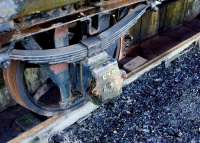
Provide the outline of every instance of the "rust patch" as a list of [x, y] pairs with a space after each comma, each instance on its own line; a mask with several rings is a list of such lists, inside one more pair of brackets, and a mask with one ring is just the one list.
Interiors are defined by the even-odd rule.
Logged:
[[68, 70], [68, 64], [65, 63], [61, 64], [51, 65], [50, 68], [52, 70], [54, 74], [58, 74], [64, 72], [67, 68]]

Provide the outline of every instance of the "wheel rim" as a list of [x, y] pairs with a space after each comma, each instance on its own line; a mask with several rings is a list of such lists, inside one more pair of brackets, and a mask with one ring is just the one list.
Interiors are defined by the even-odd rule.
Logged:
[[[12, 61], [10, 66], [8, 69], [4, 70], [4, 77], [7, 85], [11, 94], [11, 95], [15, 101], [24, 107], [28, 109], [41, 115], [50, 116], [52, 116], [61, 112], [68, 110], [72, 110], [84, 104], [85, 99], [83, 96], [73, 101], [71, 106], [65, 108], [61, 108], [58, 103], [59, 102], [58, 98], [60, 98], [58, 94], [58, 89], [56, 89], [56, 86], [51, 80], [47, 79], [47, 84], [43, 86], [45, 87], [40, 86], [37, 90], [36, 94], [31, 94], [29, 90], [27, 84], [27, 80], [24, 73], [26, 68], [25, 64], [19, 61]], [[44, 90], [41, 88], [45, 88], [48, 89], [49, 94], [44, 95], [40, 96], [42, 95], [37, 94], [38, 90]], [[55, 103], [49, 103], [53, 100], [49, 98], [54, 98], [53, 101]], [[36, 97], [32, 95], [37, 95]], [[53, 90], [51, 91], [49, 92], [49, 90]]]

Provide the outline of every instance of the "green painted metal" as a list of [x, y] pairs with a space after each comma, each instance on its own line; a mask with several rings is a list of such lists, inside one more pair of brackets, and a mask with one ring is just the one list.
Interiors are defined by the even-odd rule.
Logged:
[[[24, 0], [23, 4], [21, 5], [20, 6], [20, 11], [19, 16], [24, 16], [33, 14], [38, 13], [45, 11], [46, 11], [60, 7], [70, 4], [81, 2], [81, 0]], [[14, 0], [16, 1], [18, 0]]]
[[85, 3], [87, 1], [85, 0], [0, 0], [0, 18], [9, 19], [13, 18], [26, 16], [34, 14], [51, 10], [57, 8], [62, 7], [68, 5], [77, 3], [81, 5]]

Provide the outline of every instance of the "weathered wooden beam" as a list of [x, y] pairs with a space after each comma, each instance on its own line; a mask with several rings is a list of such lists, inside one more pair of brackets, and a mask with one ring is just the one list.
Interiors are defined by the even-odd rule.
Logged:
[[80, 108], [69, 113], [64, 113], [53, 117], [40, 124], [34, 128], [22, 134], [9, 142], [10, 143], [48, 143], [48, 140], [51, 135], [61, 131], [70, 126], [79, 120], [80, 120], [86, 116], [87, 116], [92, 112], [98, 108], [99, 107], [90, 102], [89, 102]]
[[200, 39], [200, 32], [195, 34], [186, 40], [182, 42], [181, 42], [165, 52], [153, 59], [147, 62], [147, 63], [131, 72], [129, 75], [129, 77], [126, 81], [125, 79], [124, 85], [127, 85], [136, 80], [141, 76], [152, 69], [164, 62], [168, 63], [179, 57], [182, 53], [185, 50], [194, 43], [199, 43]]
[[159, 10], [157, 11], [150, 11], [146, 13], [142, 19], [141, 32], [141, 39], [142, 41], [157, 34], [158, 33], [159, 25]]
[[166, 12], [162, 14], [165, 14], [164, 18], [165, 16], [165, 18], [163, 22], [165, 23], [163, 23], [164, 25], [164, 29], [173, 28], [183, 23], [185, 11], [186, 10], [187, 0], [180, 0], [172, 2], [170, 4], [166, 6]]
[[136, 25], [131, 28], [129, 33], [131, 33], [129, 34], [133, 37], [133, 41], [132, 41], [134, 45], [139, 43], [141, 40], [141, 29], [142, 19], [140, 19]]

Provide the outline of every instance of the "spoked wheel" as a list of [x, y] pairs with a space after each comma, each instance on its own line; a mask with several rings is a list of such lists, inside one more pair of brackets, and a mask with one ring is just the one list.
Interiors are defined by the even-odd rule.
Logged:
[[[11, 95], [15, 100], [18, 103], [24, 107], [32, 111], [41, 115], [50, 116], [57, 114], [66, 110], [71, 110], [75, 108], [79, 108], [77, 107], [84, 102], [84, 100], [83, 96], [79, 95], [72, 96], [67, 100], [70, 100], [68, 106], [61, 106], [62, 101], [62, 97], [60, 96], [64, 93], [60, 93], [64, 90], [62, 90], [63, 86], [61, 85], [57, 85], [48, 75], [48, 71], [46, 71], [42, 70], [44, 72], [43, 76], [38, 76], [38, 74], [43, 67], [37, 65], [33, 65], [26, 63], [25, 63], [18, 61], [12, 61], [11, 66], [10, 64], [9, 68], [4, 71], [4, 77], [7, 85], [11, 93]], [[37, 84], [34, 82], [30, 83], [29, 76], [30, 77], [31, 77], [33, 82], [34, 80], [38, 83]], [[27, 71], [30, 72], [32, 69], [31, 75], [28, 75], [29, 77], [27, 77]], [[40, 79], [40, 81], [37, 80]]]

